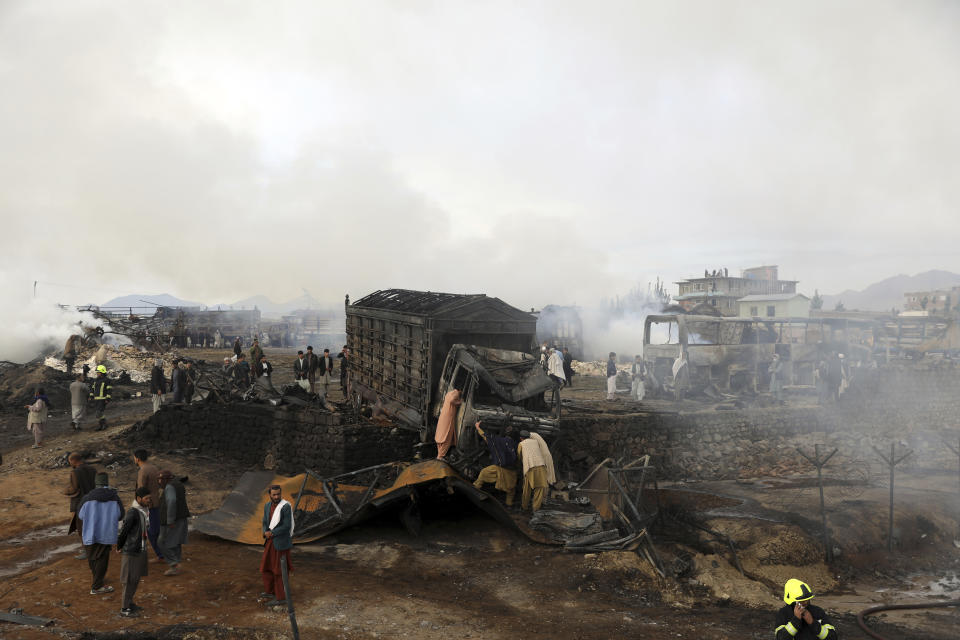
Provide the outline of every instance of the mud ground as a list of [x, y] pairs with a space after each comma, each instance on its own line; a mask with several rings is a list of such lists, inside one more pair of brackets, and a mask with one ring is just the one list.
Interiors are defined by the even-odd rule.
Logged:
[[[739, 575], [729, 550], [708, 536], [675, 527], [659, 532], [658, 546], [666, 565], [680, 570], [664, 580], [633, 553], [567, 554], [555, 548], [534, 544], [457, 502], [436, 504], [425, 513], [422, 535], [413, 538], [390, 514], [334, 538], [294, 548], [293, 589], [301, 638], [616, 638], [771, 638], [779, 586], [786, 577], [803, 576], [820, 591], [819, 604], [832, 612], [844, 638], [868, 638], [854, 623], [854, 612], [881, 602], [915, 602], [960, 597], [958, 550], [953, 544], [957, 525], [950, 507], [957, 475], [946, 472], [934, 476], [898, 478], [898, 550], [885, 552], [886, 488], [878, 483], [855, 494], [828, 491], [831, 523], [841, 554], [830, 567], [822, 562], [816, 527], [818, 494], [807, 475], [664, 487], [665, 504], [700, 512], [704, 523], [734, 539], [746, 576]], [[145, 609], [141, 619], [119, 618], [119, 591], [103, 596], [90, 596], [87, 562], [72, 557], [80, 550], [77, 537], [67, 535], [68, 501], [62, 494], [70, 472], [60, 461], [71, 449], [91, 452], [100, 468], [107, 469], [125, 504], [131, 500], [136, 470], [120, 432], [150, 411], [148, 398], [116, 401], [107, 431], [72, 433], [65, 416], [53, 416], [45, 448], [32, 451], [22, 415], [0, 415], [4, 462], [0, 469], [0, 611], [21, 608], [25, 614], [50, 617], [56, 621], [42, 630], [0, 622], [1, 638], [290, 638], [288, 614], [257, 605], [259, 549], [193, 533], [185, 550], [182, 575], [165, 578], [162, 565], [152, 564], [135, 600]], [[188, 496], [195, 515], [217, 507], [245, 469], [229, 467], [182, 451], [158, 451], [154, 462], [188, 478]], [[951, 609], [886, 614], [871, 621], [887, 638], [954, 639], [960, 615]], [[583, 401], [600, 401], [603, 381], [580, 378], [574, 392]], [[113, 555], [106, 583], [119, 587], [119, 555]], [[277, 366], [278, 350], [270, 350], [279, 384], [288, 366]]]

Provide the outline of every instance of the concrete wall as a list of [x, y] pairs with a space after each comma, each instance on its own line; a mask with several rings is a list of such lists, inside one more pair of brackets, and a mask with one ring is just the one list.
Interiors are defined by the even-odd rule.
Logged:
[[[810, 317], [810, 299], [800, 293], [788, 300], [738, 300], [739, 317], [743, 318], [758, 317], [764, 318], [773, 317], [777, 318]], [[768, 306], [773, 306], [775, 310], [772, 316], [768, 314]]]
[[142, 433], [155, 447], [184, 448], [197, 448], [199, 453], [236, 461], [245, 468], [271, 468], [283, 474], [295, 475], [308, 468], [325, 477], [389, 461], [409, 459], [413, 453], [413, 447], [419, 440], [417, 434], [401, 430], [391, 434], [391, 429], [365, 422], [354, 424], [342, 424], [343, 415], [318, 410], [248, 404], [227, 405], [204, 404], [184, 406], [167, 405], [145, 422]]
[[597, 417], [572, 417], [563, 419], [566, 449], [576, 459], [588, 462], [652, 454], [662, 477], [674, 479], [714, 479], [763, 476], [772, 472], [811, 469], [795, 450], [799, 445], [812, 454], [815, 444], [826, 444], [825, 454], [835, 447], [839, 449], [831, 467], [852, 474], [866, 471], [874, 475], [885, 469], [873, 449], [873, 445], [889, 453], [890, 442], [896, 442], [898, 454], [908, 448], [916, 452], [898, 468], [957, 470], [957, 459], [941, 442], [945, 437], [957, 447], [960, 421], [960, 373], [954, 370], [938, 371], [881, 370], [859, 400], [852, 395], [843, 398], [840, 407], [780, 407], [731, 411], [663, 412]]

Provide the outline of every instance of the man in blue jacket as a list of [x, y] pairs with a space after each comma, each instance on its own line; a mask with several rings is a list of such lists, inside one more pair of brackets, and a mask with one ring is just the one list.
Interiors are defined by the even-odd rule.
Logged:
[[286, 595], [282, 579], [281, 561], [286, 561], [288, 572], [293, 570], [290, 561], [294, 523], [291, 504], [282, 498], [282, 488], [278, 485], [274, 485], [269, 488], [269, 501], [265, 504], [262, 522], [262, 533], [265, 540], [263, 554], [260, 567], [265, 591], [260, 594], [260, 598], [271, 598], [266, 607], [286, 604]]
[[114, 588], [103, 584], [108, 567], [111, 547], [116, 544], [118, 537], [118, 522], [123, 518], [125, 510], [115, 489], [108, 487], [108, 474], [101, 472], [95, 476], [95, 488], [84, 497], [76, 517], [82, 522], [82, 537], [93, 578], [90, 594], [95, 595], [113, 592]]

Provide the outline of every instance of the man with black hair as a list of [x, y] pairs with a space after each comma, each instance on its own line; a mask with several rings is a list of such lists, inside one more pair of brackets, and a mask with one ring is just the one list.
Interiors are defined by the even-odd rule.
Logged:
[[333, 359], [330, 355], [329, 349], [325, 348], [319, 363], [320, 373], [320, 379], [324, 389], [324, 395], [325, 397], [329, 396], [329, 388], [334, 369], [334, 363]]
[[249, 358], [251, 366], [254, 367], [254, 374], [255, 378], [259, 378], [263, 374], [259, 366], [261, 359], [264, 354], [259, 342], [259, 338], [254, 338], [253, 343], [249, 351]]
[[150, 392], [152, 397], [152, 401], [153, 413], [158, 412], [162, 404], [162, 399], [167, 389], [165, 376], [163, 370], [163, 360], [157, 357], [151, 370]]
[[182, 546], [187, 541], [189, 510], [186, 502], [185, 489], [179, 480], [175, 479], [171, 471], [163, 469], [158, 476], [159, 484], [162, 490], [161, 501], [159, 511], [160, 531], [158, 542], [162, 556], [169, 566], [163, 575], [170, 576], [178, 575], [180, 571], [179, 567], [182, 555]]
[[[78, 517], [79, 508], [84, 497], [95, 488], [96, 469], [86, 464], [81, 454], [75, 451], [68, 455], [68, 462], [71, 468], [69, 485], [64, 492], [70, 499], [69, 505], [72, 516], [71, 522], [67, 534], [77, 531], [78, 535], [83, 539], [82, 522]], [[74, 557], [81, 560], [87, 558], [86, 550], [82, 549], [80, 554]]]
[[309, 383], [309, 389], [311, 393], [315, 393], [316, 374], [320, 364], [319, 359], [313, 351], [313, 347], [308, 345], [305, 358], [307, 371], [307, 379]]
[[120, 579], [122, 591], [121, 616], [128, 617], [137, 616], [140, 609], [133, 601], [141, 577], [148, 575], [148, 566], [146, 548], [150, 516], [148, 511], [152, 505], [152, 496], [148, 487], [138, 487], [135, 492], [135, 497], [131, 507], [127, 512], [117, 538], [117, 552], [122, 554]]
[[[307, 381], [309, 376], [308, 367], [308, 362], [302, 350], [297, 350], [297, 357], [294, 361], [293, 367], [294, 371], [294, 377], [298, 384], [302, 381]], [[312, 392], [312, 383], [310, 386]]]
[[133, 454], [134, 461], [138, 468], [136, 488], [146, 488], [150, 493], [152, 499], [149, 508], [149, 526], [147, 532], [148, 539], [159, 561], [164, 560], [159, 546], [158, 539], [160, 528], [159, 506], [161, 502], [161, 492], [158, 479], [159, 471], [156, 466], [148, 462], [149, 452], [144, 449], [138, 449]]
[[350, 351], [348, 346], [344, 345], [337, 357], [340, 361], [340, 384], [344, 398], [347, 398], [348, 375], [348, 371], [350, 355]]
[[246, 359], [246, 355], [242, 353], [237, 356], [236, 362], [232, 370], [232, 375], [234, 383], [241, 389], [245, 389], [250, 386], [250, 366]]
[[573, 356], [572, 355], [567, 347], [563, 347], [562, 351], [563, 367], [567, 385], [572, 387], [572, 381], [575, 373], [572, 367]]
[[262, 522], [262, 533], [264, 540], [264, 548], [260, 568], [265, 591], [260, 594], [260, 598], [272, 598], [265, 606], [275, 606], [285, 604], [287, 595], [283, 584], [281, 562], [286, 562], [288, 573], [293, 570], [290, 560], [294, 523], [291, 504], [282, 498], [282, 489], [280, 485], [274, 485], [269, 488], [269, 499], [264, 506]]

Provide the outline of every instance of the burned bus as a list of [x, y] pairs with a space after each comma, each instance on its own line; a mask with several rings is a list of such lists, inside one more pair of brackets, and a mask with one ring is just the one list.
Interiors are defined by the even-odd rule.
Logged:
[[787, 385], [814, 386], [814, 371], [819, 361], [828, 358], [834, 353], [844, 353], [853, 361], [866, 361], [872, 357], [877, 326], [875, 321], [838, 318], [734, 318], [678, 314], [674, 315], [651, 315], [646, 318], [644, 329], [644, 361], [656, 388], [672, 381], [672, 365], [681, 352], [687, 353], [691, 388], [696, 390], [713, 386], [721, 391], [734, 392], [761, 388], [769, 382], [767, 368], [776, 352], [783, 361]]

